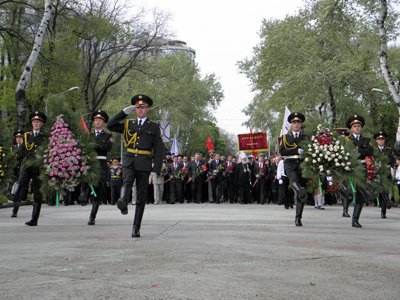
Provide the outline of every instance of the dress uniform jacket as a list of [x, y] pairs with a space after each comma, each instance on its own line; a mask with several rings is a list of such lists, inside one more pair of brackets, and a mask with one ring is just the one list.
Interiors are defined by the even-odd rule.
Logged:
[[105, 161], [106, 161], [107, 152], [108, 153], [111, 149], [113, 144], [112, 139], [112, 135], [102, 130], [100, 134], [96, 136], [94, 131], [92, 134], [94, 136], [96, 145], [95, 148], [98, 158], [102, 156], [101, 160], [103, 160], [103, 156]]
[[358, 149], [358, 151], [360, 154], [358, 158], [358, 159], [362, 160], [365, 159], [366, 156], [373, 156], [373, 148], [370, 144], [370, 139], [366, 137], [360, 135], [358, 140], [353, 136], [355, 135], [350, 135], [349, 138]]
[[19, 186], [16, 196], [17, 196], [17, 201], [20, 202], [28, 189], [30, 178], [33, 182], [34, 196], [34, 201], [42, 201], [42, 196], [39, 190], [41, 185], [39, 177], [40, 173], [40, 168], [36, 167], [29, 166], [29, 167], [24, 166], [24, 162], [29, 159], [33, 158], [38, 147], [42, 145], [48, 136], [41, 131], [35, 137], [33, 132], [28, 132], [24, 133], [24, 139], [23, 148], [24, 157], [22, 161], [18, 180]]
[[[164, 154], [164, 148], [159, 127], [157, 123], [150, 121], [148, 117], [139, 130], [137, 119], [132, 119], [125, 120], [127, 115], [122, 110], [112, 118], [108, 123], [108, 129], [116, 132], [123, 133], [125, 142], [125, 146], [127, 151], [123, 164], [124, 167], [131, 165], [134, 161], [135, 170], [153, 172], [160, 174], [162, 166]], [[150, 154], [140, 154], [140, 151], [150, 152]], [[154, 157], [154, 164], [152, 167], [152, 158], [151, 151]], [[126, 123], [121, 123], [124, 119]], [[135, 139], [133, 135], [137, 135]]]
[[16, 159], [17, 162], [14, 169], [14, 175], [17, 179], [18, 178], [21, 165], [23, 160], [25, 156], [25, 148], [24, 144], [19, 144], [21, 145], [14, 145], [10, 148], [10, 152], [13, 154]]
[[287, 176], [292, 182], [296, 181], [300, 181], [300, 185], [305, 185], [301, 177], [300, 163], [301, 163], [299, 156], [299, 148], [300, 150], [299, 144], [302, 140], [306, 139], [306, 135], [300, 132], [297, 139], [292, 132], [290, 132], [282, 137], [282, 141], [280, 147], [280, 153], [284, 158], [284, 164]]
[[396, 162], [396, 159], [393, 150], [389, 147], [384, 146], [382, 150], [377, 146], [375, 149], [377, 154], [378, 155], [380, 155], [384, 156], [384, 155], [388, 158], [388, 162], [389, 166], [394, 167]]

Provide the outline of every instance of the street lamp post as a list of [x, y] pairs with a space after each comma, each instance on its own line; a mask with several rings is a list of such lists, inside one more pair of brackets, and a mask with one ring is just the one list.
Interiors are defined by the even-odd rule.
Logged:
[[73, 86], [75, 87], [72, 87], [67, 90], [50, 96], [45, 99], [45, 113], [47, 116], [48, 110], [48, 105], [47, 107], [48, 101], [49, 99], [53, 97], [57, 96], [70, 92], [77, 90], [79, 90], [79, 87], [77, 86]]

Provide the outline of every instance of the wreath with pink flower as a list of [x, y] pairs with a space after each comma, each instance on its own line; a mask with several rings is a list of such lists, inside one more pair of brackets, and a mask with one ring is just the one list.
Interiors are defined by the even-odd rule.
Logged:
[[[51, 128], [48, 145], [44, 150], [42, 158], [42, 162], [44, 166], [44, 171], [41, 175], [42, 185], [41, 189], [43, 193], [49, 195], [56, 194], [56, 206], [58, 206], [59, 197], [65, 195], [67, 191], [74, 191], [80, 183], [87, 182], [91, 185], [96, 184], [98, 180], [98, 173], [96, 165], [97, 161], [90, 153], [96, 153], [90, 150], [90, 143], [86, 142], [78, 142], [71, 130], [69, 125], [64, 119], [64, 115], [59, 115]], [[82, 137], [86, 136], [83, 133]]]

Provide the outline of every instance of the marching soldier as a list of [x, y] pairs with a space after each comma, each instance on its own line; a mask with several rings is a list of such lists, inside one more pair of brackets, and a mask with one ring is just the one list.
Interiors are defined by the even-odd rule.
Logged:
[[43, 197], [40, 191], [41, 182], [39, 178], [40, 174], [40, 167], [34, 166], [27, 166], [27, 162], [34, 157], [36, 149], [43, 144], [47, 136], [43, 133], [42, 129], [48, 117], [43, 113], [39, 111], [32, 112], [29, 117], [32, 125], [32, 131], [25, 132], [23, 136], [24, 150], [25, 155], [22, 162], [18, 180], [18, 187], [16, 192], [12, 217], [16, 217], [19, 209], [19, 205], [26, 195], [28, 190], [30, 180], [32, 180], [32, 184], [34, 199], [31, 221], [24, 223], [29, 226], [37, 226], [39, 216]]
[[88, 225], [95, 225], [95, 221], [98, 210], [101, 203], [106, 204], [107, 202], [107, 183], [109, 171], [109, 168], [107, 164], [107, 153], [111, 150], [113, 143], [112, 135], [104, 131], [105, 124], [108, 122], [109, 118], [108, 114], [103, 110], [98, 110], [92, 114], [92, 121], [94, 125], [94, 129], [91, 133], [94, 137], [96, 145], [95, 150], [97, 154], [97, 158], [100, 164], [100, 175], [99, 182], [94, 188], [96, 195], [93, 200], [91, 212], [89, 218]]
[[[388, 160], [388, 167], [390, 168], [395, 166], [396, 162], [396, 160], [393, 151], [390, 147], [385, 146], [385, 140], [387, 136], [388, 135], [382, 130], [374, 134], [374, 138], [376, 142], [377, 145], [375, 149], [378, 155], [386, 156]], [[391, 207], [390, 204], [390, 194], [385, 193], [381, 193], [380, 195], [381, 201], [381, 218], [386, 218], [386, 209]]]
[[[162, 141], [160, 129], [157, 123], [150, 121], [147, 115], [154, 101], [146, 95], [139, 94], [132, 97], [131, 102], [132, 105], [125, 108], [114, 116], [108, 123], [108, 128], [112, 131], [122, 133], [126, 150], [126, 156], [123, 162], [123, 185], [121, 191], [121, 196], [117, 203], [118, 207], [124, 215], [128, 213], [128, 203], [133, 184], [136, 178], [137, 197], [135, 214], [132, 232], [132, 238], [136, 238], [140, 237], [140, 228], [147, 198], [147, 191], [150, 172], [160, 174], [163, 162], [165, 148]], [[134, 110], [137, 118], [125, 120]], [[153, 159], [154, 155], [154, 163], [152, 167]]]
[[[346, 125], [350, 132], [349, 138], [357, 148], [359, 153], [358, 159], [363, 162], [365, 161], [365, 157], [373, 155], [373, 149], [370, 143], [370, 139], [361, 135], [362, 128], [364, 127], [365, 122], [363, 117], [358, 115], [353, 115], [347, 120]], [[353, 212], [352, 219], [352, 226], [358, 228], [362, 227], [359, 223], [359, 219], [362, 209], [364, 202], [364, 197], [360, 187], [357, 187], [356, 200]], [[347, 208], [349, 204], [347, 201]]]
[[288, 116], [287, 120], [291, 125], [291, 131], [283, 136], [280, 147], [280, 153], [284, 158], [284, 169], [287, 176], [292, 184], [292, 186], [294, 193], [294, 198], [296, 202], [296, 209], [295, 226], [302, 226], [302, 222], [301, 222], [304, 204], [307, 200], [306, 182], [302, 177], [300, 167], [301, 162], [300, 157], [304, 150], [298, 144], [307, 137], [302, 133], [301, 128], [305, 120], [305, 116], [298, 112], [293, 112]]
[[[9, 192], [9, 196], [12, 201], [15, 201], [15, 193], [17, 189], [18, 185], [18, 179], [20, 171], [20, 169], [24, 156], [24, 150], [23, 139], [24, 131], [21, 129], [17, 129], [14, 131], [15, 143], [15, 144], [10, 147], [10, 151], [12, 155], [16, 158], [16, 164], [14, 168], [13, 174], [15, 179], [14, 178], [15, 181], [10, 183]], [[12, 214], [12, 217], [16, 217], [18, 215], [16, 214]]]

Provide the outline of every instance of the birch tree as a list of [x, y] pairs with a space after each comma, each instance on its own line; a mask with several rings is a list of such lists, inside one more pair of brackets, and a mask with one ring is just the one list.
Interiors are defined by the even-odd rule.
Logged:
[[380, 66], [383, 76], [388, 88], [389, 92], [393, 99], [396, 104], [399, 114], [399, 119], [396, 136], [396, 148], [398, 149], [400, 146], [400, 95], [396, 86], [394, 82], [392, 74], [389, 67], [388, 57], [387, 52], [388, 52], [387, 39], [387, 31], [385, 26], [385, 22], [388, 14], [388, 5], [387, 0], [380, 0], [380, 8], [379, 15], [377, 20], [377, 24], [379, 32], [380, 42], [380, 52], [379, 56]]
[[32, 72], [40, 52], [44, 37], [48, 27], [51, 17], [51, 8], [52, 10], [51, 0], [45, 0], [44, 13], [36, 34], [32, 50], [20, 78], [16, 88], [16, 92], [15, 99], [16, 99], [17, 127], [23, 127], [27, 112], [26, 95], [25, 91], [28, 83], [32, 75]]

